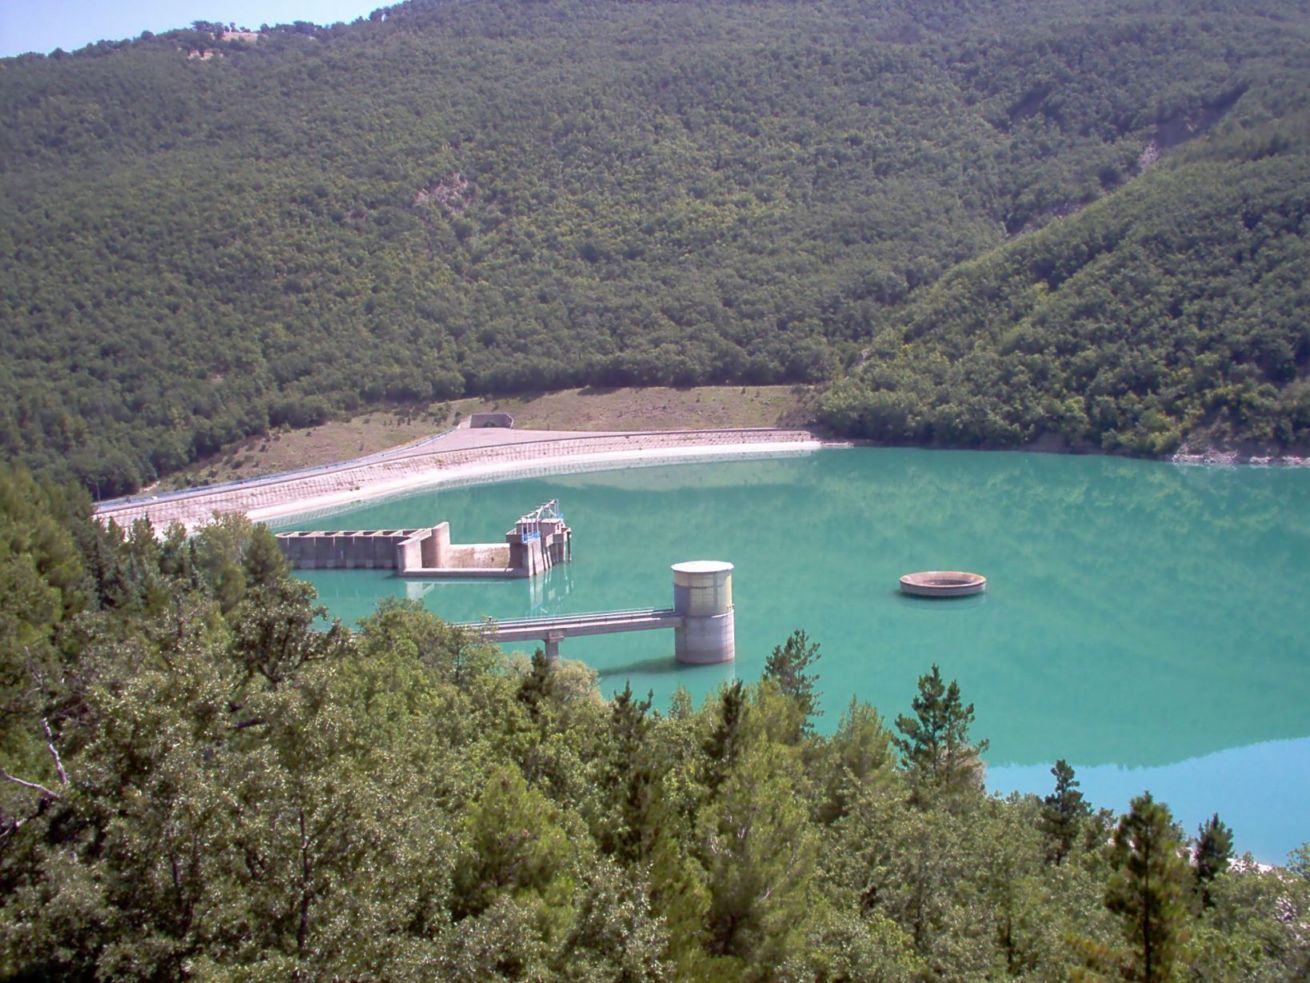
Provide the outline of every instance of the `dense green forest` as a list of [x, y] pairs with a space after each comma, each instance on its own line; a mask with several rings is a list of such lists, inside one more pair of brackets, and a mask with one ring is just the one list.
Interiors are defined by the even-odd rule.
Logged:
[[0, 453], [104, 495], [124, 492], [247, 435], [385, 403], [424, 406], [463, 394], [586, 386], [837, 380], [822, 415], [836, 429], [884, 440], [1008, 446], [1055, 434], [1073, 445], [1156, 454], [1189, 436], [1294, 446], [1310, 434], [1310, 343], [1305, 294], [1310, 5], [1298, 2], [1203, 0], [893, 0], [889, 2], [415, 2], [349, 25], [272, 27], [253, 40], [225, 38], [215, 25], [0, 62]]
[[311, 587], [289, 576], [271, 533], [234, 516], [197, 532], [104, 528], [90, 519], [90, 498], [0, 467], [0, 761], [0, 975], [10, 979], [695, 980], [1110, 980], [1291, 981], [1310, 973], [1310, 845], [1294, 852], [1285, 868], [1261, 869], [1232, 857], [1232, 832], [1217, 815], [1188, 837], [1147, 791], [1117, 818], [1083, 799], [1074, 770], [1058, 762], [1048, 796], [1000, 798], [986, 794], [971, 703], [931, 665], [914, 693], [886, 694], [896, 719], [854, 701], [838, 721], [815, 721], [822, 648], [799, 631], [778, 643], [759, 682], [726, 684], [698, 708], [683, 694], [662, 712], [628, 690], [603, 700], [591, 672], [577, 663], [509, 658], [407, 602], [386, 603], [354, 632], [320, 628]]
[[1301, 112], [1290, 125], [1276, 124], [1180, 153], [1174, 167], [1158, 170], [1068, 219], [954, 269], [921, 293], [873, 338], [858, 369], [833, 385], [823, 398], [823, 417], [839, 431], [894, 442], [1013, 446], [1055, 435], [1067, 445], [1154, 455], [1170, 452], [1188, 437], [1221, 446], [1288, 447], [1310, 439], [1310, 282], [1310, 113]]

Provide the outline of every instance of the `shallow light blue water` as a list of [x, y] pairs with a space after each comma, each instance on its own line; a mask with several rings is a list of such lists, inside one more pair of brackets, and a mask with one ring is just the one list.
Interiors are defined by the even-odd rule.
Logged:
[[[876, 705], [889, 721], [907, 710], [919, 677], [935, 660], [976, 706], [975, 736], [990, 738], [988, 788], [1046, 793], [1053, 759], [1069, 759], [1093, 804], [1121, 810], [1145, 788], [1170, 804], [1189, 833], [1215, 810], [1235, 829], [1239, 848], [1276, 862], [1310, 834], [1310, 470], [1206, 469], [1097, 457], [879, 449], [827, 450], [810, 457], [627, 469], [422, 493], [280, 528], [397, 528], [451, 521], [455, 542], [497, 542], [521, 512], [558, 497], [574, 532], [574, 562], [535, 582], [409, 582], [379, 571], [306, 572], [330, 610], [347, 622], [367, 615], [383, 596], [413, 596], [450, 621], [672, 605], [671, 563], [695, 558], [733, 561], [738, 655], [735, 665], [694, 669], [673, 663], [671, 632], [650, 632], [566, 640], [561, 653], [596, 667], [607, 694], [630, 682], [663, 702], [681, 685], [699, 700], [734, 675], [753, 682], [772, 647], [800, 627], [821, 644], [822, 729], [831, 730], [852, 696]], [[911, 600], [896, 591], [899, 574], [924, 569], [972, 569], [990, 578], [986, 595], [949, 601]]]

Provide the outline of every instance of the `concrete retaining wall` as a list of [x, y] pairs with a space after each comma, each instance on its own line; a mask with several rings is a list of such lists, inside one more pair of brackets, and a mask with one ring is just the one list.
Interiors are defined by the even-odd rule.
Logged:
[[508, 543], [503, 544], [483, 544], [451, 545], [444, 562], [432, 565], [448, 569], [491, 568], [511, 568], [511, 548]]
[[420, 530], [382, 530], [378, 531], [344, 531], [291, 533], [279, 535], [278, 541], [283, 553], [294, 569], [395, 569], [397, 564], [397, 549]]
[[[683, 448], [711, 450], [720, 444], [741, 449], [743, 445], [766, 444], [774, 448], [790, 445], [804, 451], [816, 446], [814, 436], [803, 431], [731, 430], [710, 432], [681, 431], [579, 436], [546, 440], [525, 439], [527, 432], [505, 432], [506, 443], [489, 446], [448, 448], [439, 443], [304, 472], [251, 480], [240, 484], [116, 500], [98, 505], [96, 515], [102, 522], [113, 520], [126, 529], [138, 518], [148, 517], [160, 533], [176, 521], [192, 529], [210, 521], [214, 513], [243, 512], [262, 519], [275, 512], [331, 511], [360, 500], [393, 492], [398, 487], [412, 488], [486, 481], [477, 471], [487, 466], [505, 468], [505, 474], [548, 474], [571, 470], [568, 458], [633, 451], [646, 453]], [[297, 503], [295, 509], [284, 508], [288, 502]], [[330, 506], [321, 503], [341, 499]]]
[[323, 531], [278, 533], [277, 542], [293, 569], [394, 569], [404, 577], [477, 577], [526, 578], [535, 576], [568, 559], [570, 532], [561, 520], [543, 520], [531, 533], [517, 527], [509, 532], [504, 543], [452, 544], [448, 521], [426, 529], [362, 531]]

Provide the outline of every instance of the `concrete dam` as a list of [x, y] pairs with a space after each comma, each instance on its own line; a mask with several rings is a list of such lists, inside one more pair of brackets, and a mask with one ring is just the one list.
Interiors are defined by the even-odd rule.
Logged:
[[399, 575], [410, 578], [532, 578], [571, 558], [571, 533], [559, 510], [558, 500], [552, 500], [519, 518], [502, 543], [453, 544], [448, 521], [429, 528], [382, 530], [306, 531], [277, 534], [278, 547], [294, 569], [316, 570], [339, 569], [395, 569]]

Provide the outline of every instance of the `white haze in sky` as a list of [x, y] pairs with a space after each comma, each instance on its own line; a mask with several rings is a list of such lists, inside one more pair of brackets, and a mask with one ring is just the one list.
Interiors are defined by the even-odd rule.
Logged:
[[129, 0], [115, 3], [104, 0], [0, 0], [0, 57], [32, 52], [47, 54], [57, 48], [70, 52], [96, 41], [132, 39], [146, 31], [157, 33], [189, 26], [196, 20], [227, 23], [258, 30], [259, 26], [306, 21], [321, 25], [352, 21], [390, 3], [385, 0]]

